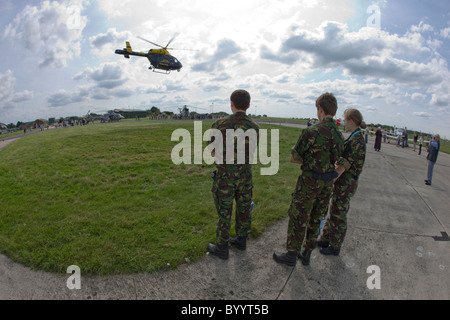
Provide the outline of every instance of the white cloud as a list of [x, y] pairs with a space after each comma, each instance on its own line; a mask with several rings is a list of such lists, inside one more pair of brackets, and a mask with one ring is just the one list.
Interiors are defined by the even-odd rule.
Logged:
[[448, 70], [447, 63], [442, 63], [442, 70], [445, 70], [444, 75], [444, 80], [440, 83], [435, 85], [428, 88], [427, 93], [430, 93], [432, 97], [430, 103], [431, 106], [446, 107], [450, 112], [450, 73]]
[[261, 58], [273, 60], [287, 64], [294, 64], [298, 61], [311, 61], [313, 68], [334, 68], [341, 67], [345, 69], [345, 74], [394, 80], [401, 83], [417, 85], [430, 85], [439, 83], [443, 80], [442, 69], [442, 58], [435, 57], [426, 63], [422, 63], [399, 58], [399, 54], [404, 53], [410, 55], [428, 53], [432, 50], [425, 46], [425, 42], [421, 36], [416, 34], [409, 34], [404, 37], [399, 37], [374, 28], [363, 28], [355, 32], [348, 32], [346, 24], [328, 21], [323, 23], [315, 32], [304, 30], [297, 30], [296, 34], [287, 39], [283, 44], [278, 53], [272, 53], [263, 45], [261, 49]]
[[440, 33], [441, 36], [447, 39], [450, 39], [450, 27], [448, 27], [446, 28], [441, 30]]
[[117, 32], [116, 28], [110, 28], [106, 33], [102, 33], [95, 36], [89, 38], [89, 40], [92, 46], [96, 48], [100, 48], [105, 45], [110, 43], [114, 44], [118, 42], [122, 42], [127, 40], [127, 39], [131, 38], [131, 33], [128, 31], [121, 32]]
[[130, 31], [125, 31], [119, 32], [114, 28], [109, 28], [106, 33], [101, 33], [91, 37], [89, 39], [92, 49], [92, 53], [96, 54], [102, 58], [108, 58], [114, 50], [123, 47], [126, 41], [130, 41], [135, 38], [132, 35]]
[[432, 114], [425, 112], [414, 112], [413, 114], [414, 116], [428, 119], [432, 117]]
[[[287, 29], [294, 25], [300, 25], [306, 28], [314, 28], [323, 20], [343, 21], [352, 16], [354, 10], [349, 0], [301, 0], [268, 1], [252, 0], [243, 1], [239, 0], [225, 0], [211, 1], [207, 0], [179, 1], [153, 1], [151, 7], [147, 0], [97, 0], [99, 7], [108, 17], [121, 20], [125, 22], [129, 31], [135, 36], [140, 35], [156, 43], [165, 44], [176, 32], [180, 33], [175, 45], [180, 48], [186, 48], [193, 47], [198, 48], [210, 55], [212, 50], [212, 46], [219, 39], [232, 39], [239, 47], [244, 48], [248, 52], [259, 50], [259, 44], [262, 40], [268, 46], [276, 44], [268, 40], [283, 37]], [[140, 8], [148, 8], [151, 10], [144, 10]]]
[[4, 73], [0, 73], [0, 114], [4, 110], [18, 107], [21, 103], [29, 100], [33, 98], [33, 93], [27, 90], [19, 92], [15, 92], [15, 85], [16, 79], [13, 75], [13, 72], [10, 70], [8, 70]]
[[119, 65], [110, 63], [104, 63], [98, 68], [91, 68], [89, 67], [84, 71], [75, 75], [74, 80], [87, 79], [97, 82], [100, 86], [103, 82], [108, 81], [106, 82], [112, 81], [121, 80], [123, 73]]
[[434, 29], [431, 25], [427, 24], [422, 21], [417, 26], [415, 25], [411, 26], [410, 30], [413, 32], [423, 33], [426, 32], [430, 32], [434, 31]]
[[216, 81], [220, 82], [228, 80], [232, 77], [231, 76], [225, 72], [223, 72], [221, 73], [212, 79], [212, 81]]
[[87, 68], [82, 72], [75, 75], [73, 79], [77, 81], [85, 80], [89, 83], [88, 85], [80, 86], [75, 90], [69, 91], [62, 89], [51, 94], [47, 97], [47, 101], [50, 107], [59, 107], [78, 102], [84, 101], [88, 99], [101, 100], [109, 100], [115, 97], [129, 97], [134, 93], [138, 92], [140, 90], [121, 87], [129, 80], [126, 78], [122, 78], [124, 73], [119, 65], [110, 63], [103, 63], [99, 68]]
[[411, 99], [414, 100], [418, 101], [422, 101], [426, 99], [426, 95], [419, 93], [414, 93], [411, 95]]
[[27, 101], [32, 99], [33, 97], [33, 93], [27, 90], [25, 90], [21, 92], [14, 93], [11, 100], [14, 103], [19, 103]]
[[185, 85], [172, 80], [168, 80], [164, 82], [165, 90], [163, 91], [173, 91], [177, 92], [189, 90], [188, 89]]
[[227, 60], [234, 61], [238, 63], [238, 64], [242, 64], [244, 61], [243, 57], [239, 54], [242, 50], [234, 41], [227, 39], [220, 40], [217, 45], [217, 48], [213, 55], [208, 57], [202, 62], [192, 65], [192, 71], [212, 72], [216, 70], [223, 70], [224, 66], [223, 62]]
[[62, 89], [48, 96], [47, 101], [50, 107], [58, 107], [70, 104], [76, 102], [84, 101], [85, 99], [85, 95], [78, 93], [69, 92], [66, 90]]
[[67, 61], [80, 54], [81, 48], [81, 38], [83, 29], [86, 25], [87, 19], [85, 16], [81, 16], [83, 5], [83, 1], [70, 1], [65, 4], [54, 1], [44, 1], [38, 6], [27, 5], [14, 19], [5, 29], [3, 36], [22, 43], [26, 49], [30, 50], [40, 58], [39, 67], [63, 67], [67, 65]]
[[449, 106], [450, 100], [450, 94], [446, 93], [448, 94], [438, 95], [440, 94], [434, 94], [432, 95], [431, 104], [437, 106]]

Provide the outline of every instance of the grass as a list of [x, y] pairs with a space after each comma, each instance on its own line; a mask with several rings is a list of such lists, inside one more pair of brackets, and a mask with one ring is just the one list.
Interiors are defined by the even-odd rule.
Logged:
[[[19, 136], [24, 134], [23, 130], [19, 130], [17, 131], [4, 134], [0, 134], [0, 140], [2, 140], [2, 139], [14, 136], [18, 136], [19, 138]], [[33, 129], [36, 130], [40, 130], [38, 129]]]
[[[136, 121], [93, 125], [52, 130], [24, 137], [0, 151], [0, 251], [15, 261], [32, 268], [52, 272], [65, 273], [68, 266], [77, 264], [83, 274], [118, 274], [161, 271], [174, 268], [187, 261], [195, 261], [204, 257], [208, 242], [214, 241], [217, 217], [212, 198], [210, 172], [215, 168], [210, 165], [174, 165], [171, 160], [171, 150], [178, 142], [170, 141], [171, 133], [178, 128], [186, 128], [193, 134], [193, 121]], [[286, 216], [291, 194], [300, 169], [289, 163], [290, 148], [294, 145], [299, 135], [299, 129], [265, 125], [261, 128], [280, 130], [280, 169], [276, 176], [260, 176], [258, 165], [254, 167], [254, 200], [255, 204], [251, 237], [255, 238], [263, 233], [266, 228]], [[204, 132], [213, 123], [204, 121], [203, 127]]]
[[450, 141], [448, 140], [441, 139], [440, 142], [440, 152], [444, 152], [445, 153], [450, 154]]
[[280, 122], [289, 122], [298, 123], [307, 124], [308, 120], [308, 119], [289, 118], [270, 117], [256, 117], [255, 120], [267, 121]]

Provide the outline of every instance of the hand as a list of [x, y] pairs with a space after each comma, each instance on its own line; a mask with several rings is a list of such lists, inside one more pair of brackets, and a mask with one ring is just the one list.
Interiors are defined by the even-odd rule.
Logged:
[[333, 185], [345, 171], [345, 167], [338, 165], [336, 165], [335, 170], [339, 174], [337, 178], [333, 179]]
[[296, 160], [292, 154], [291, 157], [290, 162], [293, 163], [302, 165], [303, 164], [303, 160], [301, 159]]

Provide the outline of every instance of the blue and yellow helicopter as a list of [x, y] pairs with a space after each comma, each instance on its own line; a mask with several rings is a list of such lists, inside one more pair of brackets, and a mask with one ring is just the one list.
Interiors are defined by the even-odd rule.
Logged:
[[[149, 69], [159, 73], [168, 74], [173, 70], [177, 70], [179, 72], [183, 65], [173, 56], [169, 53], [168, 49], [173, 49], [168, 47], [175, 38], [175, 35], [167, 44], [165, 47], [152, 42], [141, 37], [137, 37], [162, 49], [149, 49], [148, 53], [140, 52], [134, 52], [131, 47], [130, 43], [127, 40], [126, 46], [123, 50], [117, 49], [114, 53], [124, 55], [124, 57], [128, 59], [133, 56], [147, 57], [151, 65]], [[157, 71], [162, 70], [164, 71]]]

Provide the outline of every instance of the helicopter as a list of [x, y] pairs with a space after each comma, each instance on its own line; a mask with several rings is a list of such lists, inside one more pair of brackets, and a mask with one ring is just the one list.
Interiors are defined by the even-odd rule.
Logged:
[[103, 122], [107, 122], [118, 121], [125, 118], [123, 115], [117, 112], [119, 110], [108, 110], [105, 114], [101, 115], [102, 110], [100, 113], [93, 113], [89, 110], [86, 115], [83, 116], [84, 119], [88, 120], [88, 122], [90, 122], [94, 123], [95, 120], [101, 121], [103, 124]]
[[122, 119], [124, 119], [126, 118], [115, 110], [109, 110], [104, 116], [105, 121], [110, 121], [108, 122], [114, 121], [118, 121]]
[[148, 68], [158, 73], [169, 74], [172, 70], [176, 70], [179, 72], [183, 65], [173, 56], [169, 53], [168, 48], [170, 44], [175, 38], [175, 36], [169, 41], [165, 47], [157, 44], [138, 36], [140, 39], [150, 43], [161, 48], [162, 49], [150, 49], [148, 53], [140, 52], [134, 52], [131, 47], [130, 42], [126, 41], [126, 47], [122, 50], [118, 49], [114, 51], [117, 54], [124, 55], [125, 58], [129, 59], [131, 55], [145, 57], [147, 57], [150, 62], [151, 66]]

